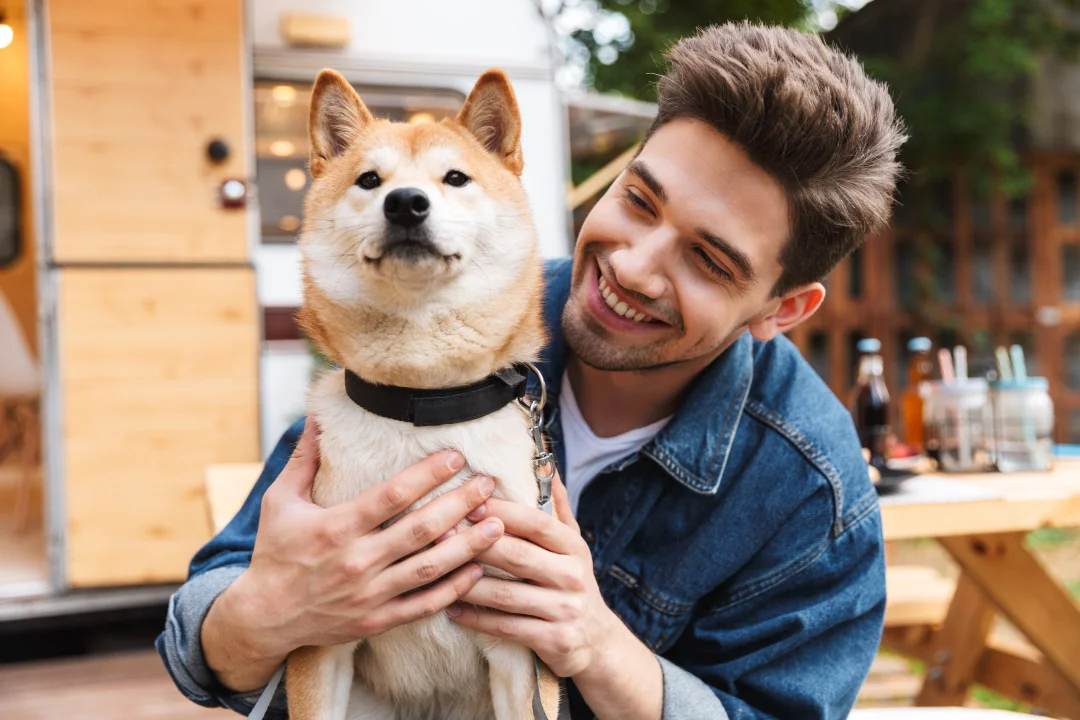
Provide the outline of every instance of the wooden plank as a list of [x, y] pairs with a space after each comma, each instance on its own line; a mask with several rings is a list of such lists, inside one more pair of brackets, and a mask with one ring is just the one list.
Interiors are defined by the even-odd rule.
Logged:
[[101, 655], [55, 661], [43, 661], [11, 666], [0, 666], [0, 716], [8, 720], [68, 720], [74, 718], [93, 718], [97, 720], [127, 720], [131, 718], [154, 718], [158, 720], [221, 720], [238, 717], [229, 710], [202, 708], [187, 700], [175, 687], [156, 652], [142, 651], [112, 655]]
[[[251, 176], [245, 143], [243, 3], [239, 0], [191, 0], [133, 4], [125, 0], [52, 0], [48, 12], [51, 61], [55, 219], [53, 259], [59, 262], [170, 262], [243, 261], [248, 258], [246, 211], [225, 210], [217, 204], [217, 189], [225, 178]], [[206, 156], [206, 145], [214, 138], [225, 139], [232, 151], [223, 164], [212, 164]]]
[[1052, 578], [1025, 547], [1023, 532], [990, 536], [959, 538], [940, 538], [939, 541], [1002, 614], [1010, 620], [1045, 657], [1076, 689], [1080, 690], [1080, 609], [1066, 591]]
[[595, 195], [601, 192], [617, 178], [638, 151], [638, 146], [636, 145], [625, 151], [582, 182], [568, 191], [566, 201], [569, 209], [573, 210], [583, 204]]
[[[1080, 718], [1080, 694], [1061, 673], [1045, 662], [1041, 654], [1029, 645], [1007, 640], [993, 632], [988, 641], [974, 678], [975, 683], [991, 689], [1017, 702], [1021, 702], [1057, 717]], [[897, 653], [917, 659], [928, 665], [934, 663], [935, 631], [925, 628], [886, 628], [881, 645]]]
[[222, 462], [244, 462], [258, 459], [258, 329], [253, 271], [246, 269], [70, 269], [60, 271], [58, 314], [68, 546], [67, 575], [73, 587], [182, 581], [192, 554], [210, 535], [203, 482], [206, 465]]
[[1073, 459], [1058, 459], [1052, 472], [996, 473], [940, 476], [954, 483], [963, 483], [998, 496], [992, 499], [965, 502], [935, 501], [894, 504], [884, 499], [881, 508], [885, 540], [911, 539], [925, 537], [950, 537], [1009, 532], [1023, 532], [1045, 527], [1080, 527], [1080, 461]]
[[942, 628], [935, 636], [932, 654], [933, 664], [928, 668], [926, 677], [916, 700], [917, 706], [956, 706], [963, 705], [976, 675], [976, 670], [984, 650], [986, 641], [995, 617], [995, 611], [985, 598], [977, 584], [967, 574], [962, 574], [957, 584], [956, 591]]
[[240, 509], [258, 478], [263, 467], [262, 463], [228, 463], [211, 465], [206, 470], [206, 494], [212, 529], [215, 534], [222, 530]]
[[890, 565], [886, 571], [886, 593], [887, 601], [885, 619], [885, 627], [899, 627], [915, 625], [940, 625], [944, 620], [951, 600], [955, 592], [955, 583], [945, 578], [933, 568], [914, 566]]

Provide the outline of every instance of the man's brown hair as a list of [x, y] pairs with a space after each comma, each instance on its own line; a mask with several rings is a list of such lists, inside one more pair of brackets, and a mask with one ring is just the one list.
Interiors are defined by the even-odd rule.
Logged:
[[670, 66], [658, 82], [658, 113], [644, 139], [665, 123], [684, 116], [706, 122], [741, 147], [785, 188], [791, 207], [790, 235], [779, 258], [784, 271], [772, 292], [779, 296], [798, 286], [821, 280], [869, 235], [882, 229], [889, 221], [895, 187], [901, 168], [896, 156], [906, 138], [886, 86], [867, 77], [857, 60], [827, 46], [818, 35], [742, 22], [709, 27], [675, 44], [666, 54]]

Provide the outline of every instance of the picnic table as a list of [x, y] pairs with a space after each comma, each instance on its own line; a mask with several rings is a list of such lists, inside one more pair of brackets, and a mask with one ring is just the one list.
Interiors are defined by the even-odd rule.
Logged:
[[[1050, 472], [963, 474], [923, 474], [905, 481], [896, 492], [881, 496], [884, 539], [934, 538], [959, 565], [961, 572], [941, 624], [886, 627], [883, 645], [926, 662], [927, 672], [917, 705], [962, 705], [972, 684], [981, 684], [1017, 700], [1062, 717], [1080, 719], [1080, 608], [1062, 585], [1053, 578], [1025, 546], [1025, 535], [1039, 528], [1080, 527], [1080, 459], [1059, 458]], [[992, 623], [999, 614], [1011, 621], [1030, 645], [991, 637]]]

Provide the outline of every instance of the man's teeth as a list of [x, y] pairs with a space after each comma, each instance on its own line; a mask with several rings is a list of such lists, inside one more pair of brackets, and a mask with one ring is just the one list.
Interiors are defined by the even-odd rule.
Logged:
[[628, 303], [618, 297], [616, 293], [610, 289], [605, 278], [601, 275], [599, 279], [599, 290], [607, 305], [611, 308], [619, 315], [637, 322], [655, 322], [651, 319], [646, 317], [644, 313], [636, 311], [628, 305]]

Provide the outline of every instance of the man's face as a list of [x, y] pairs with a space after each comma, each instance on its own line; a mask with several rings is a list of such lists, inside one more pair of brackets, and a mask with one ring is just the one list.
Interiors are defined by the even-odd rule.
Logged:
[[604, 370], [644, 370], [698, 360], [707, 363], [720, 354], [743, 330], [780, 306], [771, 290], [782, 274], [778, 256], [789, 234], [789, 204], [782, 186], [719, 132], [699, 120], [678, 118], [662, 126], [652, 135], [637, 158], [602, 197], [584, 223], [575, 250], [571, 294], [563, 314], [563, 327], [569, 346], [585, 364]]

